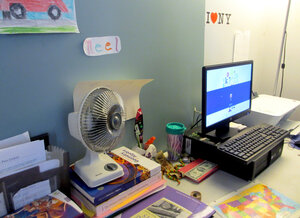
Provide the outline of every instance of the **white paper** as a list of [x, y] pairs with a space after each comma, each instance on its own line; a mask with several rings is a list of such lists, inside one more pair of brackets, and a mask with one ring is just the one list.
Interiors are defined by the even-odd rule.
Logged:
[[0, 140], [0, 149], [16, 145], [25, 143], [30, 142], [30, 139], [29, 132], [27, 131], [23, 133], [6, 139], [2, 140]]
[[49, 170], [53, 169], [58, 168], [60, 164], [58, 159], [51, 159], [53, 160], [48, 160], [43, 162], [38, 165], [39, 166], [39, 170], [41, 174], [42, 173]]
[[49, 180], [45, 180], [28, 186], [19, 190], [13, 197], [14, 210], [15, 209], [16, 210], [22, 207], [27, 204], [31, 203], [33, 201], [43, 197], [51, 193], [50, 183]]
[[1, 149], [0, 152], [0, 174], [6, 173], [12, 171], [13, 171], [26, 167], [39, 163], [46, 160], [46, 153], [44, 147], [44, 141], [42, 140], [37, 140], [35, 141], [26, 143], [9, 147]]
[[0, 193], [0, 217], [1, 217], [7, 214], [7, 211], [5, 202], [3, 193]]
[[234, 46], [233, 61], [238, 61], [249, 60], [249, 56], [250, 40], [250, 31], [236, 31], [234, 37]]
[[25, 167], [21, 168], [17, 170], [7, 172], [0, 174], [0, 178], [3, 178], [11, 175], [17, 173], [33, 168], [37, 166], [39, 167], [39, 172], [41, 173], [49, 170], [54, 169], [59, 167], [59, 160], [57, 159], [50, 159], [52, 160], [48, 160], [35, 164]]
[[139, 79], [137, 80], [113, 80], [91, 81], [87, 81], [78, 83], [75, 88], [73, 94], [74, 110], [78, 112], [83, 99], [89, 92], [95, 88], [100, 87], [105, 87], [117, 92], [121, 97], [124, 102], [126, 116], [126, 120], [130, 119], [135, 118], [137, 110], [140, 108], [139, 96], [141, 88], [145, 85], [154, 79]]

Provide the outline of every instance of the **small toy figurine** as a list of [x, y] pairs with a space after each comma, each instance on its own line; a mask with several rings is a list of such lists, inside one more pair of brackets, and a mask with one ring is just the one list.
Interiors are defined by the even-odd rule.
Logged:
[[157, 155], [157, 151], [155, 146], [152, 144], [150, 144], [145, 152], [145, 157], [149, 158], [150, 159], [151, 159]]
[[155, 142], [156, 137], [154, 136], [152, 136], [144, 145], [144, 149], [147, 150], [150, 145], [153, 144], [154, 140]]
[[164, 155], [162, 151], [161, 151], [157, 153], [156, 157], [156, 161], [161, 164], [161, 166], [163, 174], [167, 174], [165, 175], [170, 179], [178, 182], [179, 185], [180, 183], [179, 179], [180, 180], [183, 176], [182, 173], [178, 171], [179, 167], [183, 167], [185, 164], [180, 159], [180, 164], [173, 166], [171, 162], [170, 163]]

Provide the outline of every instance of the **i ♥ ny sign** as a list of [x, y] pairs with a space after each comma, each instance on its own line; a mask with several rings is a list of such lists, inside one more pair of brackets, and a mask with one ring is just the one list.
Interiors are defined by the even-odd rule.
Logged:
[[229, 25], [230, 24], [230, 20], [231, 14], [227, 13], [213, 12], [206, 12], [207, 14], [206, 19], [206, 23], [209, 24], [225, 24]]

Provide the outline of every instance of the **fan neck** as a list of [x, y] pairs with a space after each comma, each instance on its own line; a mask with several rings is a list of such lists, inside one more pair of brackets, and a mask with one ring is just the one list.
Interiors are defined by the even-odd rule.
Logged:
[[89, 149], [86, 149], [86, 152], [84, 157], [82, 161], [86, 164], [91, 164], [95, 161], [99, 159], [99, 153], [97, 152], [95, 152]]

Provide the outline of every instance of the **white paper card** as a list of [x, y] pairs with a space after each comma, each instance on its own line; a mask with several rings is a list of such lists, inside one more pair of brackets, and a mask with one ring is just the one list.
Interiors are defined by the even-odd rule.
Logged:
[[30, 142], [30, 139], [29, 132], [27, 131], [23, 133], [6, 139], [2, 140], [0, 140], [0, 149], [3, 148], [9, 147], [14, 145]]
[[240, 61], [249, 60], [250, 41], [250, 31], [236, 31], [234, 37], [234, 48], [233, 61]]
[[9, 147], [1, 149], [0, 152], [0, 174], [6, 173], [39, 163], [46, 160], [46, 154], [44, 146], [44, 141], [42, 140], [37, 140], [35, 141], [26, 143]]
[[119, 53], [121, 49], [121, 41], [119, 37], [117, 36], [108, 36], [104, 37], [99, 37], [87, 38], [84, 40], [83, 47], [84, 51], [87, 56], [97, 56], [109, 54]]
[[11, 175], [17, 173], [33, 168], [37, 166], [39, 167], [39, 171], [40, 173], [53, 169], [58, 168], [60, 164], [58, 159], [50, 159], [52, 160], [48, 160], [41, 162], [25, 167], [18, 169], [19, 170], [10, 171], [0, 174], [0, 178], [3, 178]]
[[51, 193], [50, 183], [49, 180], [44, 180], [46, 181], [39, 182], [26, 187], [21, 189], [13, 196], [13, 201], [15, 211], [16, 210], [33, 201], [43, 197]]

